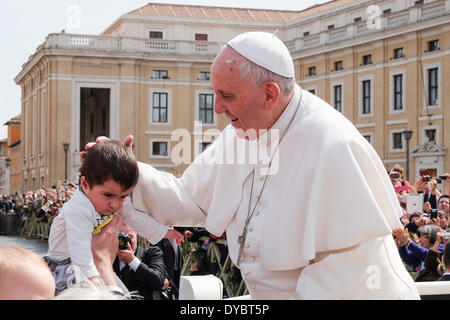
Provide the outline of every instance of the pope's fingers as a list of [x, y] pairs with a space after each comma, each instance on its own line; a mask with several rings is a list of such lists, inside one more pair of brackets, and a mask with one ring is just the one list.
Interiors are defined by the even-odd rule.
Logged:
[[132, 149], [132, 144], [134, 140], [134, 137], [132, 135], [128, 135], [125, 139], [124, 142], [125, 146], [127, 146], [131, 151]]
[[96, 142], [90, 142], [85, 145], [85, 150], [86, 150], [85, 152], [89, 150], [90, 148], [96, 144]]
[[110, 140], [108, 137], [104, 136], [99, 136], [101, 137], [97, 137], [96, 142], [97, 143], [104, 141], [106, 141]]

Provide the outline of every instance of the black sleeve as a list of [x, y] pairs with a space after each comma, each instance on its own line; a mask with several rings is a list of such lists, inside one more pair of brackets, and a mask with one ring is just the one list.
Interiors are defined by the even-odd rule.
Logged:
[[146, 251], [136, 272], [136, 278], [140, 281], [151, 287], [153, 289], [159, 290], [163, 287], [164, 283], [165, 273], [165, 267], [163, 259], [163, 255], [161, 249], [155, 246], [150, 246]]
[[438, 253], [432, 250], [428, 250], [428, 251], [425, 258], [424, 265], [427, 270], [434, 273], [437, 273], [437, 268], [439, 264], [437, 261], [438, 255]]

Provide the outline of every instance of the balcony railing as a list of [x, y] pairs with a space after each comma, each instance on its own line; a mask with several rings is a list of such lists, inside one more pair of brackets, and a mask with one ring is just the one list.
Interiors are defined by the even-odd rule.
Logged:
[[381, 16], [379, 21], [372, 20], [370, 21], [361, 21], [349, 24], [335, 29], [325, 30], [319, 33], [309, 35], [305, 37], [300, 37], [287, 41], [288, 49], [292, 52], [316, 48], [321, 46], [365, 36], [379, 32], [393, 29], [407, 25], [412, 24], [445, 15], [450, 15], [450, 0], [439, 0], [419, 6], [414, 6], [401, 11], [386, 14]]
[[45, 48], [54, 49], [66, 49], [71, 50], [75, 49], [130, 52], [143, 52], [152, 54], [179, 55], [190, 55], [213, 56], [219, 52], [224, 44], [216, 42], [194, 41], [170, 40], [143, 39], [127, 37], [103, 36], [81, 35], [61, 33], [62, 34], [50, 34], [43, 45]]

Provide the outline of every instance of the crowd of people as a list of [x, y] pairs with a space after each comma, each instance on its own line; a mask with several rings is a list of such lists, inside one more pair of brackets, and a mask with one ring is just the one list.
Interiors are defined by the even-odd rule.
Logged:
[[[450, 199], [444, 184], [450, 183], [450, 173], [439, 177], [421, 176], [413, 184], [403, 178], [403, 168], [397, 164], [388, 173], [404, 214], [401, 220], [403, 227], [393, 230], [393, 236], [405, 267], [416, 281], [450, 280], [450, 247], [447, 243], [450, 236]], [[137, 236], [136, 232], [127, 226], [123, 232], [130, 235], [131, 250], [117, 255], [113, 269], [130, 291], [140, 293], [136, 297], [153, 300], [174, 299], [178, 297], [179, 278], [183, 268], [182, 248], [170, 239], [163, 239], [157, 245], [152, 245]], [[50, 187], [18, 194], [0, 196], [0, 209], [4, 212], [15, 212], [25, 220], [30, 217], [30, 212], [35, 212], [39, 221], [51, 223], [62, 207], [72, 196], [78, 187], [78, 184], [65, 181], [59, 181]], [[204, 228], [181, 228], [174, 228], [181, 233], [189, 244], [189, 263], [184, 273], [190, 275], [219, 274], [221, 266], [223, 266], [228, 253], [225, 235], [220, 238], [215, 237]], [[414, 212], [406, 206], [409, 195], [423, 194], [423, 206]], [[123, 260], [129, 262], [138, 256], [144, 263], [139, 269], [124, 268]], [[213, 242], [219, 251], [218, 258], [212, 261], [208, 255], [208, 250]], [[138, 281], [141, 277], [146, 281]]]
[[[450, 183], [450, 174], [447, 173], [439, 177], [432, 177], [428, 175], [422, 175], [413, 184], [403, 179], [403, 168], [396, 164], [388, 174], [395, 190], [404, 214], [401, 220], [403, 227], [393, 230], [393, 236], [397, 244], [399, 253], [407, 269], [417, 282], [424, 281], [448, 280], [447, 274], [450, 270], [450, 247], [447, 243], [450, 236], [450, 200], [446, 184]], [[420, 206], [408, 206], [408, 197], [420, 195], [423, 201], [419, 202]]]
[[[137, 235], [135, 231], [124, 225], [124, 233], [130, 237], [130, 243], [132, 250], [127, 251], [121, 250], [113, 264], [114, 270], [130, 292], [138, 292], [135, 298], [150, 300], [178, 299], [179, 280], [184, 268], [184, 275], [205, 275], [210, 274], [219, 275], [228, 253], [225, 234], [222, 238], [215, 237], [203, 228], [176, 228], [187, 240], [185, 244], [179, 245], [172, 239], [164, 239], [152, 246], [147, 240]], [[51, 225], [53, 220], [58, 214], [63, 206], [73, 195], [78, 187], [78, 183], [69, 182], [61, 180], [49, 187], [43, 187], [34, 191], [29, 191], [23, 194], [19, 193], [8, 195], [0, 195], [0, 211], [14, 213], [22, 220], [22, 229], [34, 214], [38, 222], [43, 222]], [[212, 243], [216, 243], [220, 251], [220, 261], [207, 256]], [[130, 261], [137, 257], [145, 263], [138, 268], [132, 269], [124, 265], [123, 261]], [[56, 286], [55, 293], [61, 293]], [[240, 281], [240, 277], [236, 277], [236, 281]]]

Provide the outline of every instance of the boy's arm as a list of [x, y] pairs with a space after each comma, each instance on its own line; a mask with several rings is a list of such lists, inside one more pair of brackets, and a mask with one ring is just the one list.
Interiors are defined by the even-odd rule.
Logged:
[[124, 206], [120, 212], [120, 214], [124, 220], [126, 224], [138, 234], [148, 240], [153, 244], [157, 243], [165, 237], [169, 229], [168, 227], [164, 225], [159, 223], [150, 216], [146, 214], [135, 209], [134, 208], [129, 197], [127, 197]]
[[100, 275], [94, 263], [93, 257], [91, 249], [91, 245], [93, 226], [91, 214], [87, 208], [85, 208], [81, 205], [72, 205], [65, 208], [64, 218], [65, 222], [68, 251], [72, 264], [78, 266], [85, 277], [92, 278]]

